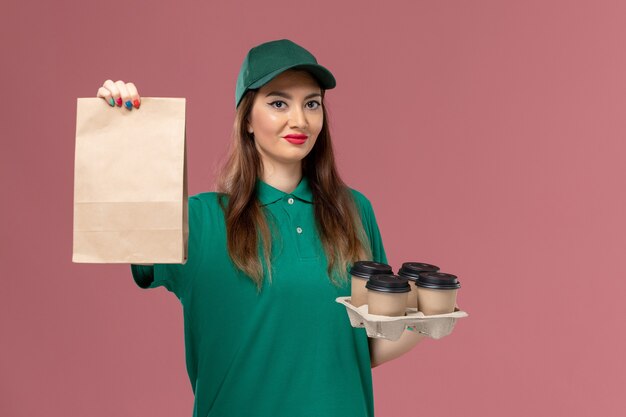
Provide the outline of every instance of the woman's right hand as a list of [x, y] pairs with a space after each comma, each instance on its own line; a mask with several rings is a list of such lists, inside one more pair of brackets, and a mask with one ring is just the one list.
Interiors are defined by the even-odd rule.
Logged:
[[103, 86], [98, 89], [97, 97], [102, 98], [112, 107], [116, 105], [120, 108], [123, 104], [128, 110], [131, 110], [133, 106], [139, 110], [140, 104], [140, 98], [137, 89], [133, 83], [131, 82], [126, 83], [120, 80], [114, 82], [109, 79], [104, 82]]

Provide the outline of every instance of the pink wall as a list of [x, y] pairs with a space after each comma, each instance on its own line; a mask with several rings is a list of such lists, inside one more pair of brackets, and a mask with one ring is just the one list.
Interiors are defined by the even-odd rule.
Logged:
[[469, 314], [445, 340], [428, 340], [403, 357], [374, 370], [376, 416], [623, 416], [626, 376], [624, 323], [625, 265], [618, 257], [626, 249], [624, 180], [626, 76], [626, 5], [618, 1], [414, 1], [360, 2], [318, 0], [312, 3], [275, 1], [77, 2], [61, 0], [52, 2], [3, 2], [1, 8], [2, 80], [0, 169], [3, 193], [0, 253], [0, 416], [189, 416], [192, 410], [192, 395], [185, 369], [181, 309], [178, 300], [163, 288], [146, 292], [135, 286], [127, 265], [72, 264], [73, 161], [76, 97], [92, 97], [105, 79], [134, 81], [142, 96], [187, 97], [190, 194], [211, 190], [215, 167], [225, 152], [233, 116], [234, 87], [239, 65], [250, 46], [286, 36], [310, 49], [336, 75], [339, 86], [328, 94], [335, 144], [344, 180], [372, 199], [392, 266], [411, 260], [431, 262], [459, 275], [463, 285], [458, 302]]

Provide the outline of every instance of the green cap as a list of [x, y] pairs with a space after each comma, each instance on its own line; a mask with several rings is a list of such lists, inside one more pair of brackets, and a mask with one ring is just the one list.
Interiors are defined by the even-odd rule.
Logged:
[[247, 90], [259, 88], [287, 69], [300, 68], [307, 70], [314, 76], [322, 89], [333, 89], [336, 85], [335, 78], [329, 70], [318, 64], [316, 58], [304, 48], [287, 39], [282, 39], [264, 43], [252, 48], [246, 56], [242, 64], [237, 81], [235, 98], [237, 107]]

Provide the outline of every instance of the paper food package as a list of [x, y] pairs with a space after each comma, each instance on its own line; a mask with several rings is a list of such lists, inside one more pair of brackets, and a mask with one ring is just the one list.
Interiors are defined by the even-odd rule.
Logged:
[[77, 107], [74, 190], [73, 262], [82, 263], [185, 263], [187, 258], [188, 224], [188, 204], [185, 129], [185, 98], [155, 98], [143, 97], [139, 109], [128, 110], [123, 107], [111, 107], [101, 98], [77, 98]]

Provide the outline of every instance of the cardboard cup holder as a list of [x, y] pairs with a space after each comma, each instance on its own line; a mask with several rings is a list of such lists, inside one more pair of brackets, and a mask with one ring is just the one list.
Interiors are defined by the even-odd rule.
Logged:
[[393, 341], [399, 339], [407, 326], [413, 327], [416, 331], [434, 339], [439, 339], [446, 336], [451, 333], [458, 318], [468, 317], [467, 313], [456, 308], [453, 313], [426, 316], [421, 312], [414, 308], [406, 308], [406, 316], [400, 316], [394, 317], [369, 314], [367, 304], [357, 307], [350, 303], [350, 297], [337, 297], [336, 302], [345, 305], [350, 320], [351, 326], [357, 328], [365, 328], [368, 337], [377, 338], [383, 338]]

